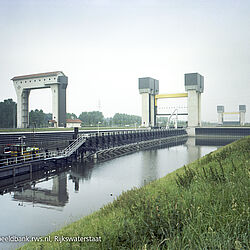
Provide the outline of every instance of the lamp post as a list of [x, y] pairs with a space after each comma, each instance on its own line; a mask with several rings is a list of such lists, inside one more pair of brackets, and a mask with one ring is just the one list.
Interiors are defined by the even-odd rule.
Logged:
[[21, 153], [23, 156], [23, 145], [25, 144], [23, 140], [27, 137], [24, 136], [22, 136], [18, 138], [21, 142]]
[[99, 124], [101, 124], [100, 120], [98, 123], [98, 137], [99, 135]]
[[33, 122], [33, 144], [35, 140], [35, 134], [36, 122]]
[[137, 122], [135, 122], [135, 131], [137, 128]]

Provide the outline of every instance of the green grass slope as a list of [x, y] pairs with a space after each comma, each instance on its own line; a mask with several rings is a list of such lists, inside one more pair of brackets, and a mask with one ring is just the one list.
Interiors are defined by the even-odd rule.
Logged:
[[[33, 242], [26, 245], [22, 249], [249, 249], [249, 196], [250, 136], [222, 148], [172, 173], [141, 188], [128, 191], [119, 196], [114, 202], [105, 206], [100, 210], [53, 233], [48, 237], [43, 239], [51, 242]], [[101, 237], [101, 241], [96, 237]]]

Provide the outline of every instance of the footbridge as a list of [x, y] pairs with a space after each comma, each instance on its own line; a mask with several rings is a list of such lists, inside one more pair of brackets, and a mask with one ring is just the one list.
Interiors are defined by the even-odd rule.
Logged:
[[175, 141], [179, 138], [183, 138], [187, 137], [187, 133], [185, 129], [148, 129], [146, 130], [116, 131], [96, 133], [78, 134], [76, 137], [67, 147], [62, 150], [53, 150], [49, 151], [47, 150], [41, 153], [9, 158], [0, 160], [0, 179], [28, 173], [32, 174], [32, 172], [41, 170], [48, 171], [55, 169], [60, 165], [80, 159], [85, 160], [96, 160], [98, 159], [103, 160], [112, 158], [146, 148], [154, 146], [164, 145], [164, 144]]

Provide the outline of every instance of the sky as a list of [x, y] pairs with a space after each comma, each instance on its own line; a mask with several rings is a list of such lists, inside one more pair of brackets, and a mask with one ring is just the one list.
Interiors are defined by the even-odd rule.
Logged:
[[[250, 123], [250, 0], [125, 0], [0, 0], [0, 101], [10, 98], [16, 101], [16, 93], [11, 78], [15, 76], [37, 73], [56, 71], [63, 71], [69, 80], [67, 90], [67, 112], [78, 114], [84, 111], [101, 110], [106, 118], [112, 116], [116, 113], [123, 113], [141, 115], [141, 99], [138, 89], [138, 77], [151, 77], [159, 80], [160, 94], [184, 92], [184, 74], [197, 72], [204, 76], [204, 92], [202, 96], [202, 120], [213, 122], [217, 121], [216, 105], [224, 105], [226, 112], [238, 111], [238, 105], [245, 104], [247, 109], [246, 120]], [[30, 96], [30, 109], [42, 109], [47, 113], [52, 112], [51, 89], [42, 90], [32, 90]], [[169, 105], [167, 101], [162, 103], [163, 107]], [[234, 116], [228, 119], [238, 119]]]

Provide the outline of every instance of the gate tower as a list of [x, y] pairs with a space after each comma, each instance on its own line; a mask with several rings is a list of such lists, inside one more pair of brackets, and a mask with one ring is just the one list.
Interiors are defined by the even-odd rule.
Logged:
[[[196, 127], [201, 126], [201, 93], [203, 93], [204, 87], [204, 77], [197, 73], [187, 73], [184, 78], [186, 93], [168, 94], [159, 94], [159, 81], [155, 79], [148, 77], [143, 78], [139, 78], [139, 92], [142, 97], [142, 127], [152, 127], [156, 126], [157, 104], [157, 99], [168, 98], [187, 98], [187, 106], [188, 112], [179, 114], [177, 115], [188, 115], [188, 127], [193, 130]], [[166, 115], [171, 115], [170, 113]]]
[[35, 74], [19, 76], [14, 77], [10, 80], [12, 80], [16, 91], [17, 97], [17, 128], [27, 128], [29, 125], [29, 95], [31, 90], [36, 89], [50, 88], [52, 92], [52, 119], [55, 120], [57, 127], [64, 127], [66, 124], [66, 90], [68, 82], [68, 77], [61, 71], [54, 71], [56, 72], [51, 72]]
[[201, 93], [203, 93], [204, 87], [204, 77], [201, 75], [197, 73], [189, 73], [185, 74], [185, 90], [187, 91], [188, 95], [187, 105], [188, 109], [188, 127], [194, 127], [201, 126]]
[[155, 126], [156, 122], [156, 112], [155, 101], [155, 97], [159, 92], [159, 81], [150, 77], [145, 77], [143, 78], [139, 78], [139, 93], [141, 94], [142, 102], [142, 126], [145, 127]]

